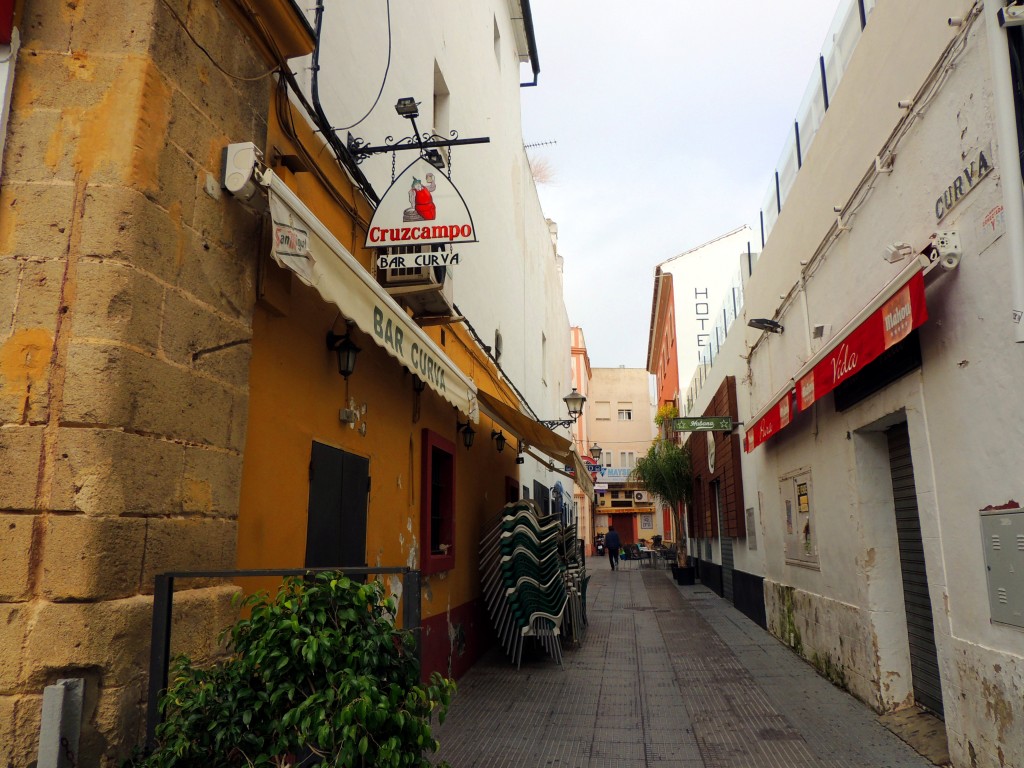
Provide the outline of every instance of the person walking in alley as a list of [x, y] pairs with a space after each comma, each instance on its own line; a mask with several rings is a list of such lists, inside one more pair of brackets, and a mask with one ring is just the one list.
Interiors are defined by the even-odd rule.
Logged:
[[619, 555], [621, 544], [619, 536], [613, 526], [609, 526], [609, 530], [605, 536], [605, 547], [608, 554], [612, 570], [616, 570], [619, 562]]

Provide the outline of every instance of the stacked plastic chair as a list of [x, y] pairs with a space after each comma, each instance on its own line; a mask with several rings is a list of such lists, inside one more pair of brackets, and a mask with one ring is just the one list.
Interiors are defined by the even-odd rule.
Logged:
[[561, 639], [564, 634], [575, 642], [582, 636], [586, 578], [573, 527], [572, 546], [557, 514], [542, 516], [534, 501], [525, 500], [507, 505], [495, 523], [485, 527], [480, 546], [480, 565], [485, 601], [499, 639], [510, 658], [520, 666], [524, 646], [528, 638], [535, 638], [550, 656], [560, 664], [562, 656]]
[[565, 566], [564, 576], [567, 594], [567, 616], [563, 626], [563, 636], [575, 643], [581, 642], [587, 622], [586, 615], [586, 588], [590, 578], [586, 573], [582, 544], [578, 537], [578, 526], [574, 523], [563, 528], [560, 545], [560, 553]]

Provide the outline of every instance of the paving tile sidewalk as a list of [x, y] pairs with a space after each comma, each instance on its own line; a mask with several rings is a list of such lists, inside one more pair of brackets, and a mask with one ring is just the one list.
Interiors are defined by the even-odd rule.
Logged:
[[496, 647], [463, 678], [445, 724], [434, 731], [443, 745], [436, 760], [446, 759], [454, 768], [493, 767], [610, 768], [614, 766], [665, 768], [924, 768], [931, 765], [878, 723], [870, 709], [823, 679], [806, 663], [704, 586], [677, 587], [666, 570], [610, 571], [606, 562], [594, 559], [588, 563], [593, 575], [589, 589], [589, 629], [581, 647], [565, 649], [562, 669], [545, 657], [525, 661], [518, 671]]

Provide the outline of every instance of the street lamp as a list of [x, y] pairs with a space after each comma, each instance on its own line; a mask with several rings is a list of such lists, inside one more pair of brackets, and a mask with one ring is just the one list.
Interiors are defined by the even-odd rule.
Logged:
[[561, 427], [569, 427], [573, 425], [582, 413], [586, 397], [578, 392], [574, 386], [571, 392], [563, 398], [569, 413], [570, 419], [552, 420], [541, 420], [540, 423], [546, 427], [550, 428]]
[[596, 442], [590, 447], [589, 452], [590, 456], [592, 457], [595, 463], [599, 462], [601, 458], [602, 454], [602, 448]]
[[582, 413], [584, 404], [586, 400], [585, 396], [579, 393], [575, 387], [573, 387], [571, 393], [562, 398], [566, 404], [570, 416], [575, 421]]

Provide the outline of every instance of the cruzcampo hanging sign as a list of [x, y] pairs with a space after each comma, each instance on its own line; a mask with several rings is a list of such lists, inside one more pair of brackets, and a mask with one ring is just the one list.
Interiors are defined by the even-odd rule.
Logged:
[[[422, 246], [478, 242], [471, 214], [461, 194], [451, 180], [423, 158], [418, 157], [398, 175], [379, 203], [369, 226], [365, 246], [372, 248], [395, 248], [403, 246]], [[450, 259], [453, 254], [437, 253], [438, 258], [446, 256]], [[407, 263], [400, 266], [417, 266], [419, 264]], [[437, 264], [450, 263], [438, 260]]]

